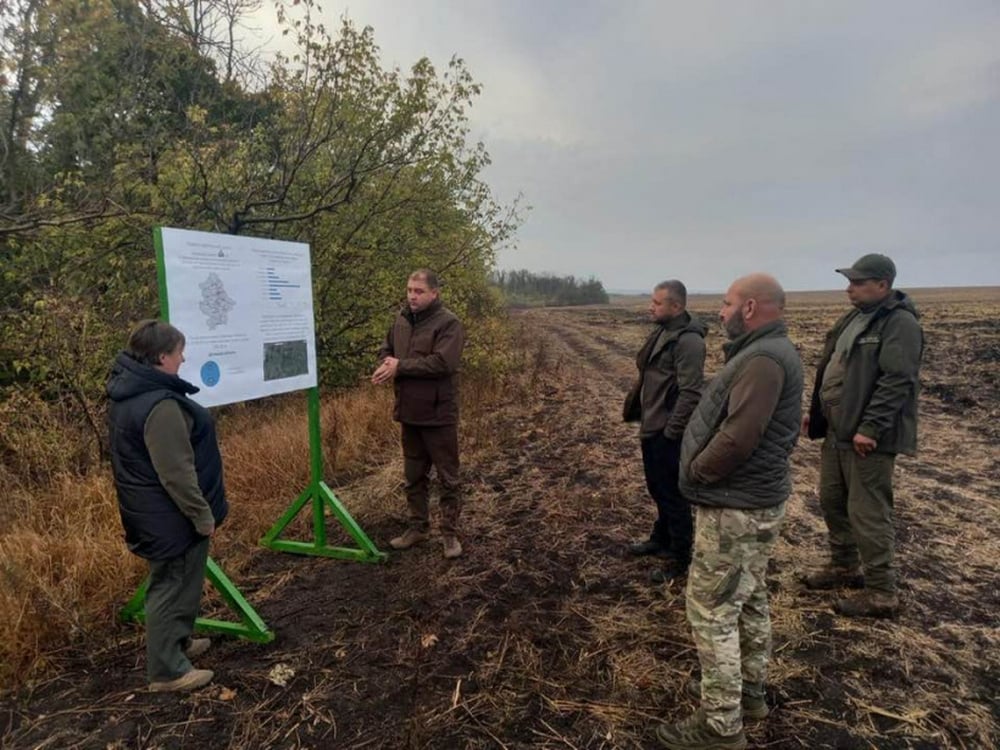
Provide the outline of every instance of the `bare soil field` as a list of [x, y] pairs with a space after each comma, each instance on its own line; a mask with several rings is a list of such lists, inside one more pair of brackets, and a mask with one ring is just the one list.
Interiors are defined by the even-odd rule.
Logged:
[[[60, 673], [0, 701], [0, 748], [441, 748], [652, 748], [656, 722], [679, 719], [696, 707], [683, 688], [697, 666], [680, 585], [658, 586], [648, 582], [656, 561], [628, 559], [623, 546], [647, 533], [654, 513], [644, 487], [636, 429], [620, 420], [621, 402], [635, 372], [634, 356], [648, 330], [643, 302], [629, 301], [610, 306], [525, 311], [515, 317], [528, 362], [503, 405], [463, 437], [467, 486], [464, 558], [444, 561], [437, 538], [378, 566], [288, 556], [262, 550], [237, 583], [278, 637], [268, 646], [221, 640], [198, 663], [217, 672], [215, 684], [190, 696], [151, 694], [145, 690], [142, 631], [108, 620], [109, 637], [86, 655], [64, 659]], [[993, 748], [1000, 742], [1000, 592], [996, 565], [1000, 559], [1000, 289], [915, 291], [928, 341], [922, 378], [921, 455], [897, 462], [896, 503], [903, 609], [895, 620], [849, 620], [832, 613], [833, 594], [805, 592], [795, 579], [799, 570], [824, 559], [825, 537], [816, 494], [819, 445], [803, 441], [794, 457], [794, 492], [770, 577], [775, 649], [768, 692], [774, 711], [765, 721], [746, 724], [751, 747], [775, 748]], [[342, 479], [336, 491], [379, 546], [404, 528], [400, 459], [391, 455], [363, 475]], [[847, 307], [843, 293], [799, 293], [792, 295], [787, 319], [808, 371], [815, 365], [824, 332]], [[712, 326], [707, 374], [719, 369], [723, 336]], [[714, 322], [718, 299], [695, 297], [692, 310]], [[268, 677], [278, 664], [292, 672], [284, 687]]]

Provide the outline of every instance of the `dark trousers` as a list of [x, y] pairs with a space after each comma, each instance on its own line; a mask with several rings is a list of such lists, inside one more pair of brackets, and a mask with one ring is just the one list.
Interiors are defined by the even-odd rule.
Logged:
[[184, 651], [199, 611], [209, 547], [209, 538], [204, 538], [179, 556], [163, 561], [149, 561], [150, 575], [145, 600], [147, 647], [147, 674], [150, 682], [171, 681], [183, 675], [193, 668]]
[[833, 436], [826, 439], [822, 447], [819, 495], [821, 506], [828, 529], [832, 564], [844, 567], [862, 565], [866, 587], [888, 593], [896, 593], [897, 573], [894, 557], [895, 544], [893, 482], [895, 455], [874, 452], [861, 459], [852, 449], [838, 447]]
[[441, 533], [446, 536], [456, 534], [461, 507], [461, 490], [457, 424], [435, 427], [424, 427], [402, 424], [402, 444], [404, 459], [405, 491], [408, 507], [411, 528], [426, 532], [429, 528], [429, 478], [431, 467], [435, 467], [440, 486]]
[[667, 550], [671, 556], [684, 563], [690, 562], [693, 531], [693, 526], [690, 505], [679, 489], [680, 441], [668, 439], [661, 434], [641, 440], [641, 446], [644, 471], [648, 490], [657, 507], [657, 517], [650, 536], [651, 541], [657, 542]]

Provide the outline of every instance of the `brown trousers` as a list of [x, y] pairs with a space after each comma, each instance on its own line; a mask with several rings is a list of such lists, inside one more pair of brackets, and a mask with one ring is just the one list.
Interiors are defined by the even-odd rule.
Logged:
[[429, 528], [429, 478], [431, 467], [435, 467], [440, 485], [440, 528], [443, 535], [455, 535], [461, 508], [461, 490], [459, 470], [458, 429], [456, 424], [438, 427], [419, 427], [403, 423], [401, 435], [404, 460], [405, 489], [411, 527], [426, 532]]

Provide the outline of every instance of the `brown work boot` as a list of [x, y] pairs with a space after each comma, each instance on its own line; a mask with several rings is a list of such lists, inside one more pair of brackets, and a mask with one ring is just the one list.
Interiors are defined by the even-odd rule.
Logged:
[[848, 598], [838, 600], [835, 604], [836, 611], [844, 616], [853, 617], [862, 617], [885, 618], [894, 617], [898, 611], [899, 607], [898, 596], [894, 593], [884, 592], [868, 589]]
[[445, 558], [452, 559], [459, 557], [463, 553], [463, 548], [460, 542], [456, 536], [451, 535], [443, 537], [443, 553]]
[[[758, 720], [768, 717], [769, 709], [764, 694], [763, 686], [758, 685], [754, 686], [744, 684], [741, 699], [742, 716], [746, 719]], [[686, 684], [686, 690], [689, 695], [697, 699], [701, 699], [701, 683], [699, 678], [693, 678]]]
[[864, 579], [860, 568], [856, 566], [848, 567], [829, 564], [820, 569], [800, 576], [800, 580], [807, 588], [815, 590], [828, 590], [842, 588], [850, 588], [859, 589], [864, 587]]
[[170, 681], [159, 681], [150, 683], [149, 688], [151, 692], [191, 691], [206, 685], [214, 678], [214, 672], [210, 670], [193, 669], [175, 679]]
[[747, 747], [747, 741], [742, 728], [734, 735], [721, 735], [708, 725], [704, 712], [699, 709], [695, 714], [675, 724], [661, 724], [656, 730], [656, 736], [660, 744], [671, 750], [742, 750]]
[[401, 535], [390, 540], [389, 544], [393, 549], [400, 550], [404, 550], [424, 541], [430, 537], [428, 533], [415, 528], [409, 528]]

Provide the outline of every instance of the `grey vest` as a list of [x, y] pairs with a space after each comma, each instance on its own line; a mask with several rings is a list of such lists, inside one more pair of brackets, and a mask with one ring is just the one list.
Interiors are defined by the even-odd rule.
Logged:
[[[707, 506], [744, 509], [755, 509], [773, 506], [786, 500], [791, 490], [789, 458], [797, 440], [800, 428], [803, 373], [799, 354], [787, 336], [786, 326], [779, 320], [725, 345], [727, 360], [723, 368], [706, 389], [686, 429], [682, 443], [680, 488], [691, 503]], [[711, 485], [694, 484], [688, 477], [688, 468], [693, 459], [704, 449], [727, 416], [729, 394], [736, 377], [745, 363], [754, 356], [769, 356], [784, 369], [784, 385], [776, 407], [761, 439], [751, 456], [730, 475]]]
[[214, 419], [207, 410], [186, 396], [199, 390], [185, 380], [141, 363], [121, 352], [116, 359], [107, 386], [110, 402], [108, 412], [109, 438], [113, 472], [126, 544], [131, 552], [148, 560], [168, 560], [182, 554], [201, 539], [190, 520], [184, 516], [163, 485], [154, 467], [144, 440], [145, 423], [155, 405], [167, 398], [174, 399], [193, 420], [190, 437], [199, 488], [210, 507], [217, 527], [226, 519], [228, 508], [224, 486], [222, 460], [217, 441]]

